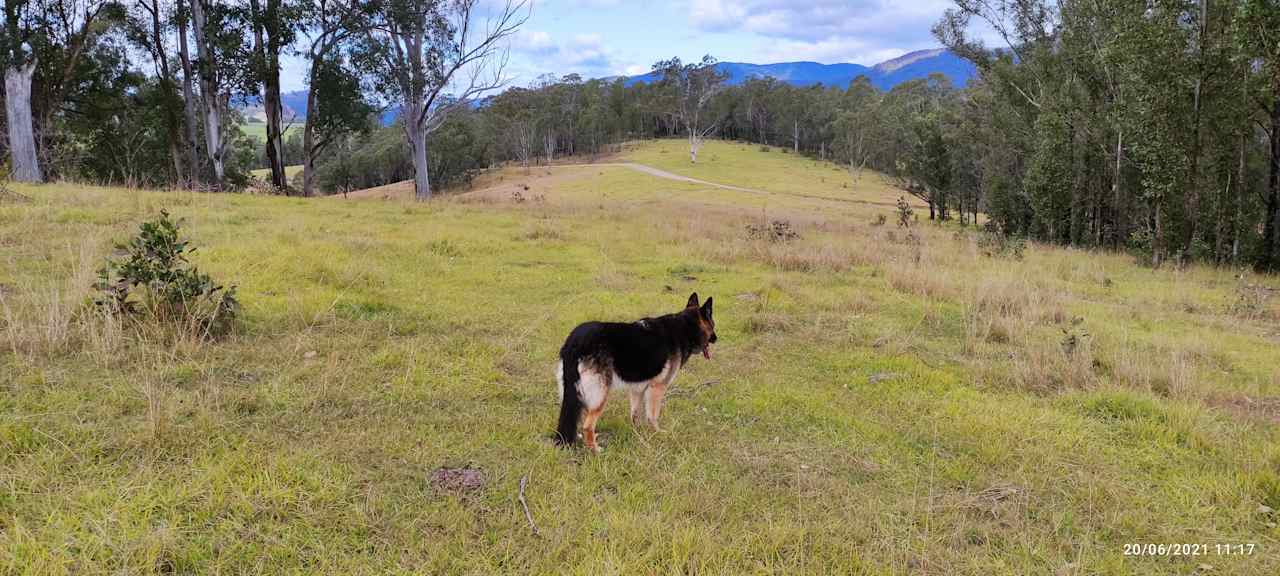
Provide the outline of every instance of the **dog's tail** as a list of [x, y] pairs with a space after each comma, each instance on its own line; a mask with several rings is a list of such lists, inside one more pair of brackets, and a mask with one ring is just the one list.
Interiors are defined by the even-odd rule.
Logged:
[[562, 369], [562, 400], [555, 440], [556, 444], [563, 446], [570, 446], [575, 443], [577, 435], [577, 428], [583, 405], [577, 386], [580, 378], [577, 355], [568, 353], [561, 353]]

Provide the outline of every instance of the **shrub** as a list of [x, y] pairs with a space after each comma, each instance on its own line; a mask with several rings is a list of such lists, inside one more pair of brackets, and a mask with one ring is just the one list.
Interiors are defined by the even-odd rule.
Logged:
[[1135, 258], [1140, 266], [1149, 266], [1153, 260], [1154, 246], [1154, 236], [1150, 230], [1145, 228], [1136, 231], [1131, 234], [1128, 240], [1128, 247], [1130, 252]]
[[773, 220], [768, 225], [760, 224], [748, 224], [746, 228], [750, 239], [763, 239], [775, 243], [788, 242], [792, 240], [798, 239], [800, 235], [792, 228], [788, 221], [784, 220]]
[[225, 288], [190, 264], [188, 257], [196, 249], [180, 237], [181, 222], [172, 221], [163, 209], [159, 219], [141, 224], [138, 235], [123, 244], [117, 244], [116, 250], [125, 254], [120, 260], [108, 258], [98, 273], [98, 280], [93, 286], [98, 293], [93, 302], [108, 313], [134, 317], [145, 316], [157, 321], [175, 324], [202, 337], [217, 337], [227, 333], [239, 312], [239, 303], [235, 296], [235, 287]]
[[1271, 295], [1271, 289], [1261, 284], [1250, 284], [1242, 278], [1237, 290], [1237, 300], [1230, 307], [1230, 312], [1235, 315], [1250, 320], [1255, 320], [1266, 316]]
[[905, 198], [905, 196], [901, 196], [897, 202], [898, 222], [899, 227], [909, 228], [913, 219], [914, 214], [913, 210]]
[[1084, 319], [1080, 317], [1074, 317], [1071, 322], [1071, 326], [1067, 328], [1062, 328], [1063, 338], [1060, 343], [1065, 354], [1071, 356], [1081, 349], [1085, 342], [1090, 336], [1083, 326]]
[[1026, 242], [1022, 237], [1003, 234], [995, 231], [987, 230], [980, 235], [978, 241], [978, 247], [985, 256], [1010, 258], [1016, 260], [1023, 260]]

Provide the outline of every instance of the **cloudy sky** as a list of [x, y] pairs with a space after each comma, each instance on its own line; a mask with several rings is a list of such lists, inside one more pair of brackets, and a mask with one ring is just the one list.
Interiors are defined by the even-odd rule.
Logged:
[[560, 75], [573, 72], [589, 77], [644, 73], [654, 61], [675, 56], [688, 60], [710, 54], [721, 60], [760, 63], [806, 60], [826, 63], [849, 62], [871, 65], [914, 50], [937, 47], [929, 30], [951, 2], [940, 0], [535, 0], [532, 16], [512, 44], [511, 71], [518, 84], [526, 84], [542, 72]]
[[[514, 85], [529, 85], [540, 75], [577, 73], [586, 78], [645, 73], [655, 61], [677, 56], [687, 61], [709, 54], [723, 61], [766, 63], [791, 61], [846, 62], [870, 65], [916, 50], [938, 47], [929, 30], [951, 3], [944, 0], [533, 0], [532, 15], [512, 42], [507, 72]], [[285, 90], [302, 89], [305, 64], [296, 58], [286, 64]], [[487, 0], [487, 4], [498, 4], [502, 0]]]

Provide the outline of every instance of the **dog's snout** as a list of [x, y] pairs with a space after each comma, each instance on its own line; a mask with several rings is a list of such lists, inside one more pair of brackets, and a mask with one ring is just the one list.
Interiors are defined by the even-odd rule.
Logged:
[[711, 343], [716, 343], [717, 339], [717, 335], [714, 333], [712, 333], [709, 339], [710, 344]]

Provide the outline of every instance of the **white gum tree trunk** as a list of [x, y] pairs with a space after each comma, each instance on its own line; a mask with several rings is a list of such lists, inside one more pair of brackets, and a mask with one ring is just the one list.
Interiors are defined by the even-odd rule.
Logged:
[[33, 61], [20, 66], [8, 66], [5, 71], [5, 98], [9, 145], [12, 164], [11, 177], [17, 181], [37, 183], [44, 182], [39, 163], [34, 135], [31, 102], [32, 78], [37, 64]]

